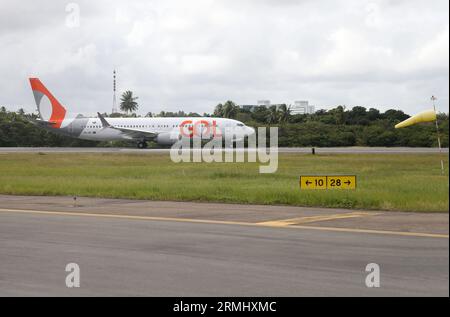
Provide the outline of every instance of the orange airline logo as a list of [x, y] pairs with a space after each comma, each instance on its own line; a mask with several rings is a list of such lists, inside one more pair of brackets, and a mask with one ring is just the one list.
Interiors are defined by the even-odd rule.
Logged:
[[195, 136], [199, 137], [202, 136], [210, 137], [212, 135], [214, 138], [223, 136], [218, 128], [216, 120], [213, 120], [211, 124], [208, 120], [200, 120], [194, 123], [192, 120], [184, 120], [180, 125], [180, 132], [182, 136], [191, 138]]
[[66, 113], [66, 110], [59, 102], [48, 90], [41, 82], [38, 78], [29, 78], [32, 89], [38, 91], [43, 94], [47, 96], [51, 103], [52, 107], [52, 112], [49, 121], [55, 123], [54, 127], [59, 129], [61, 125]]

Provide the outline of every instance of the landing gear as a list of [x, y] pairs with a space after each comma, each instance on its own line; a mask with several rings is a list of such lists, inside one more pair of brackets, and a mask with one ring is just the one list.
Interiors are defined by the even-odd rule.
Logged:
[[142, 149], [148, 148], [147, 147], [147, 142], [145, 141], [141, 141], [137, 143], [137, 148]]

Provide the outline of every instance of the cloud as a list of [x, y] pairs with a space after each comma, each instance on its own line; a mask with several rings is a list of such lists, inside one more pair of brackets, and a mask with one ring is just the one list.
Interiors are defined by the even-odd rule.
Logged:
[[112, 69], [118, 69], [118, 91], [133, 90], [139, 97], [141, 113], [177, 110], [211, 112], [216, 104], [228, 99], [244, 104], [253, 103], [260, 99], [291, 103], [296, 100], [308, 100], [319, 107], [329, 107], [340, 104], [385, 108], [395, 107], [412, 114], [427, 107], [430, 95], [438, 95], [440, 111], [448, 111], [449, 1], [391, 0], [327, 0], [319, 1], [269, 0], [259, 1], [201, 0], [193, 1], [171, 0], [135, 1], [127, 3], [120, 1], [72, 1], [80, 7], [79, 27], [67, 27], [67, 4], [49, 0], [19, 1], [0, 0], [0, 72], [5, 75], [0, 78], [0, 104], [13, 109], [22, 106], [31, 111], [34, 105], [27, 80], [28, 76], [39, 76], [54, 94], [74, 111], [93, 113], [110, 110], [112, 99]]

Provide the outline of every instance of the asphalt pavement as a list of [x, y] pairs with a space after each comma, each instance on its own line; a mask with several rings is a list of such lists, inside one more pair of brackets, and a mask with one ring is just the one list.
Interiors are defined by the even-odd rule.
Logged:
[[[0, 296], [7, 296], [242, 296], [449, 296], [449, 259], [448, 214], [419, 214], [374, 212], [275, 206], [258, 206], [112, 200], [79, 198], [77, 206], [72, 205], [71, 197], [27, 197], [2, 195], [0, 199]], [[65, 282], [67, 274], [65, 268], [68, 263], [77, 263], [80, 268], [80, 288], [67, 288]], [[380, 288], [366, 287], [366, 265], [374, 262], [380, 266]]]

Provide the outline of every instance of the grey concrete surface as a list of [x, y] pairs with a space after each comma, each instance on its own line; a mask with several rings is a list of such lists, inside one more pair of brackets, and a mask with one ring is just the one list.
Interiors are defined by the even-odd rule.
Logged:
[[[82, 296], [250, 296], [449, 296], [449, 260], [448, 239], [441, 239], [295, 230], [226, 225], [97, 218], [77, 216], [19, 214], [2, 212], [0, 216], [0, 296]], [[365, 287], [366, 265], [373, 262], [379, 264], [381, 271], [381, 288], [369, 288]], [[65, 283], [65, 266], [73, 261], [80, 266], [80, 288], [66, 288]]]
[[304, 226], [318, 226], [380, 230], [442, 234], [449, 234], [449, 213], [419, 213], [372, 211], [341, 209], [305, 207], [258, 205], [231, 204], [185, 202], [136, 200], [124, 199], [113, 199], [77, 197], [75, 206], [73, 197], [61, 196], [24, 196], [0, 195], [0, 209], [5, 208], [35, 210], [97, 214], [105, 214], [188, 219], [251, 223], [255, 223], [307, 217], [334, 215], [338, 216], [342, 214], [361, 212], [368, 215], [361, 217], [340, 219], [340, 218], [303, 223]]
[[[34, 147], [0, 147], [0, 154], [17, 153], [31, 153], [35, 152], [54, 153], [139, 153], [143, 154], [168, 153], [170, 149], [145, 149], [123, 148], [91, 148], [87, 147], [83, 148]], [[316, 148], [316, 153], [329, 154], [335, 153], [338, 154], [360, 154], [371, 153], [402, 154], [433, 153], [439, 153], [439, 149], [435, 148], [418, 148], [396, 147], [391, 148], [383, 147], [331, 147], [329, 148]], [[311, 153], [311, 147], [306, 148], [279, 148], [279, 153]], [[448, 148], [442, 149], [442, 153], [448, 153]]]
[[[232, 222], [254, 223], [275, 219], [332, 214], [337, 215], [351, 211], [345, 210], [275, 206], [250, 206], [244, 205], [138, 201], [111, 199], [79, 198], [77, 207], [73, 207], [71, 197], [33, 197], [0, 195], [0, 212], [0, 296], [243, 296], [449, 296], [449, 238], [404, 236], [382, 233], [320, 231], [307, 228], [267, 227], [240, 225]], [[378, 230], [418, 231], [439, 233], [448, 232], [448, 214], [375, 213], [371, 216], [315, 222], [306, 225], [353, 228], [372, 226]], [[227, 220], [229, 224], [118, 218], [106, 218], [104, 214], [139, 216], [156, 216], [181, 219], [194, 219]], [[78, 263], [81, 271], [81, 287], [69, 289], [65, 285], [65, 265], [72, 262]], [[381, 287], [377, 289], [365, 287], [365, 268], [368, 263], [378, 263], [381, 270]], [[33, 210], [51, 211], [51, 213], [29, 213]]]

